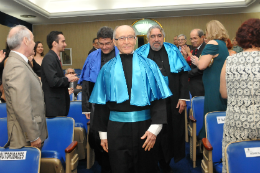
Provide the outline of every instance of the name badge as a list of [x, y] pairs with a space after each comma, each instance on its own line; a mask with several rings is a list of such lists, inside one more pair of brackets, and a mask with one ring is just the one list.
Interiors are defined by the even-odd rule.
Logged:
[[0, 160], [24, 160], [26, 159], [26, 155], [27, 151], [10, 151], [8, 152], [0, 152]]
[[225, 122], [225, 116], [218, 116], [217, 119], [217, 123], [220, 124], [224, 124]]
[[247, 157], [259, 157], [260, 155], [260, 147], [255, 147], [253, 148], [244, 148], [246, 156]]

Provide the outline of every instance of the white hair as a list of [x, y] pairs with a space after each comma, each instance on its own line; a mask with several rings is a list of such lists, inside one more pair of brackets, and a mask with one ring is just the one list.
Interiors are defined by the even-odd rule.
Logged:
[[72, 68], [69, 68], [65, 70], [65, 74], [67, 74], [67, 71], [70, 69], [74, 70], [74, 72], [76, 71]]
[[[25, 36], [29, 41], [30, 39], [30, 32], [27, 27], [26, 27], [22, 25], [18, 25], [14, 27], [9, 31], [9, 33], [7, 37], [7, 43], [10, 49], [12, 50], [20, 47], [21, 44]], [[10, 33], [12, 29], [17, 29], [17, 30], [14, 34], [10, 35]]]
[[163, 29], [163, 28], [158, 25], [154, 25], [150, 27], [147, 32], [147, 38], [149, 39], [150, 38], [150, 34], [152, 30], [153, 29], [157, 28], [157, 30], [158, 28], [163, 35], [165, 39], [165, 33]]

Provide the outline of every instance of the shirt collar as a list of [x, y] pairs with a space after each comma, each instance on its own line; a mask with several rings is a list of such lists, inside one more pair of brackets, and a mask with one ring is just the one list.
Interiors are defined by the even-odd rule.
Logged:
[[24, 60], [24, 61], [28, 63], [28, 58], [24, 55], [16, 51], [12, 51], [14, 50], [10, 51], [13, 52], [21, 56]]
[[195, 49], [198, 49], [198, 51], [203, 43], [198, 47]]

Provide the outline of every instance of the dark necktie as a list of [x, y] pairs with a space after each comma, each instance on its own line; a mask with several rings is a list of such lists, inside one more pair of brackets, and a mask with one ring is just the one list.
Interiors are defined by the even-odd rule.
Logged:
[[30, 61], [28, 59], [28, 63], [31, 68], [33, 68], [33, 67]]

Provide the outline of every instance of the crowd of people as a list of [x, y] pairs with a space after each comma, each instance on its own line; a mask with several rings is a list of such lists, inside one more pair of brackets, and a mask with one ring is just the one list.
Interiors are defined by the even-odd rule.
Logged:
[[[231, 43], [228, 33], [223, 24], [216, 20], [208, 21], [205, 32], [201, 29], [195, 28], [191, 30], [189, 39], [192, 45], [187, 45], [187, 37], [183, 34], [176, 35], [173, 39], [174, 44], [165, 42], [165, 32], [162, 27], [155, 25], [149, 28], [147, 35], [148, 43], [134, 50], [137, 38], [134, 28], [128, 25], [119, 26], [114, 29], [104, 26], [97, 31], [97, 38], [93, 38], [93, 47], [89, 52], [79, 78], [75, 75], [75, 69], [69, 68], [63, 73], [61, 61], [59, 55], [66, 46], [65, 37], [61, 31], [53, 31], [48, 34], [47, 41], [49, 52], [44, 56], [43, 51], [43, 45], [40, 41], [35, 43], [33, 34], [26, 27], [19, 25], [12, 28], [8, 34], [6, 50], [0, 52], [0, 73], [1, 77], [0, 90], [2, 94], [2, 100], [7, 103], [8, 123], [8, 141], [5, 147], [18, 148], [25, 146], [33, 146], [41, 149], [48, 134], [46, 126], [46, 117], [67, 116], [70, 105], [69, 94], [82, 91], [82, 112], [90, 121], [89, 142], [95, 153], [95, 159], [100, 164], [102, 173], [130, 173], [134, 172], [151, 173], [158, 173], [160, 167], [163, 172], [168, 173], [173, 172], [169, 164], [172, 158], [177, 162], [185, 157], [185, 121], [184, 111], [186, 107], [186, 101], [195, 96], [205, 96], [204, 111], [204, 117], [208, 112], [219, 111], [226, 111], [226, 118], [224, 129], [222, 145], [223, 165], [223, 173], [226, 172], [224, 149], [228, 143], [240, 140], [251, 140], [260, 138], [259, 94], [260, 90], [259, 80], [260, 46], [260, 19], [249, 19], [241, 25]], [[201, 139], [206, 137], [205, 122], [197, 138]]]

